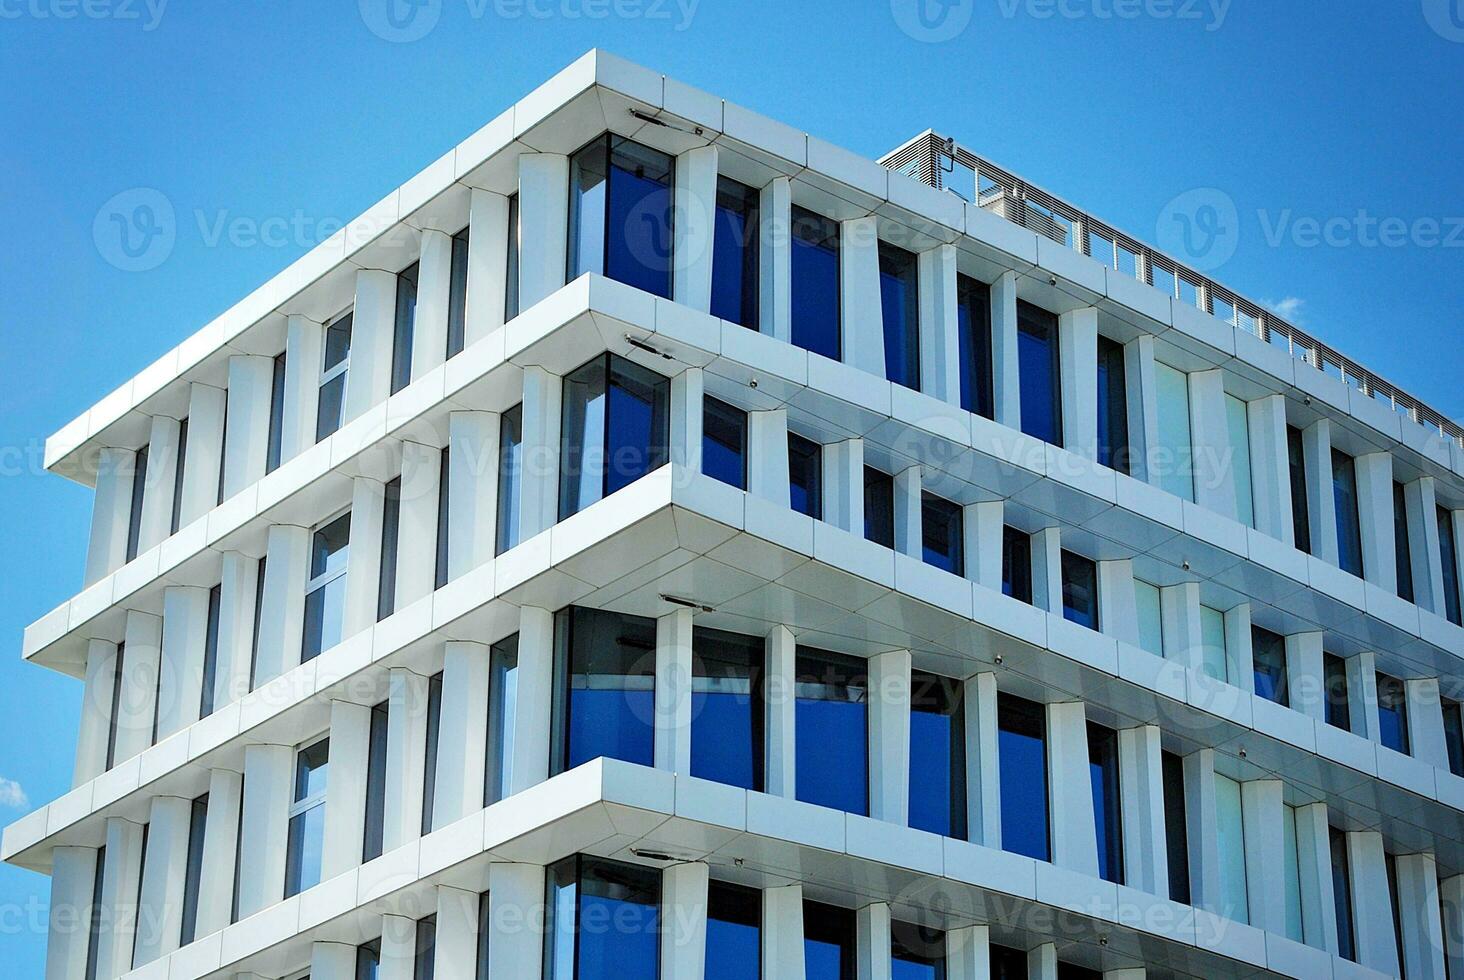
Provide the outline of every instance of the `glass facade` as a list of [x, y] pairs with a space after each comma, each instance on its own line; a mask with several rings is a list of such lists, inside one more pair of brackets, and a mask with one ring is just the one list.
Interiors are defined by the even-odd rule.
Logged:
[[693, 776], [757, 791], [763, 790], [764, 738], [763, 664], [766, 644], [763, 638], [698, 627], [693, 632], [691, 771]]
[[762, 896], [759, 890], [712, 880], [708, 889], [704, 980], [760, 980], [762, 973]]
[[788, 436], [790, 491], [790, 504], [793, 510], [817, 520], [822, 519], [822, 456], [819, 444], [790, 432]]
[[129, 562], [135, 559], [138, 553], [144, 497], [148, 476], [149, 447], [145, 446], [138, 450], [135, 456], [129, 513], [128, 528], [125, 547], [125, 560]]
[[451, 248], [448, 317], [448, 326], [446, 342], [446, 357], [450, 358], [464, 350], [466, 338], [466, 309], [469, 245], [469, 228], [464, 228], [452, 237]]
[[182, 916], [180, 932], [180, 945], [187, 945], [193, 941], [196, 933], [197, 915], [204, 857], [205, 831], [208, 807], [208, 793], [191, 801], [189, 832], [185, 870]]
[[1029, 435], [1055, 445], [1062, 445], [1062, 419], [1060, 358], [1058, 342], [1058, 317], [1054, 314], [1018, 300], [1018, 350], [1021, 430]]
[[368, 758], [366, 781], [365, 814], [362, 862], [366, 862], [382, 855], [384, 847], [384, 827], [389, 718], [389, 702], [384, 700], [373, 706], [369, 725]]
[[1202, 669], [1207, 676], [1222, 682], [1229, 682], [1228, 636], [1223, 612], [1208, 606], [1201, 606], [1200, 611], [1201, 641], [1202, 645]]
[[518, 654], [518, 635], [514, 634], [491, 646], [490, 655], [488, 741], [485, 759], [484, 806], [490, 805], [510, 795], [512, 784], [512, 765], [517, 708]]
[[509, 232], [506, 265], [506, 278], [504, 319], [506, 323], [518, 315], [519, 309], [521, 234], [521, 225], [519, 211], [519, 196], [515, 192], [508, 197], [508, 224]]
[[1030, 536], [1014, 527], [1005, 525], [1003, 535], [1002, 572], [1002, 588], [1005, 595], [1029, 604], [1033, 602]]
[[891, 923], [891, 980], [945, 980], [946, 974], [945, 966], [946, 954], [944, 933], [937, 930], [905, 922], [895, 921]]
[[759, 326], [759, 193], [755, 189], [724, 176], [719, 176], [714, 217], [711, 306], [711, 315], [756, 330]]
[[[266, 473], [272, 472], [280, 466], [282, 450], [286, 377], [286, 355], [282, 353], [274, 357], [272, 377], [270, 410], [266, 446]], [[180, 447], [175, 485], [174, 509], [176, 514], [179, 503], [178, 493], [181, 489], [183, 464], [187, 419], [180, 424]], [[177, 530], [175, 517], [173, 531]]]
[[1325, 723], [1345, 731], [1351, 731], [1350, 703], [1346, 661], [1334, 654], [1324, 653], [1323, 660], [1324, 674], [1325, 712]]
[[1357, 958], [1351, 889], [1350, 861], [1345, 833], [1334, 827], [1329, 827], [1329, 844], [1333, 885], [1335, 914], [1338, 938], [1338, 954], [1344, 959], [1355, 962]]
[[1100, 628], [1099, 615], [1097, 564], [1086, 557], [1064, 550], [1061, 554], [1061, 575], [1064, 619], [1096, 631]]
[[400, 527], [401, 480], [399, 476], [384, 485], [381, 553], [378, 588], [377, 620], [381, 621], [395, 612], [395, 599]]
[[324, 839], [325, 803], [327, 788], [329, 739], [322, 739], [298, 751], [297, 756], [292, 801], [289, 811], [287, 839], [285, 897], [290, 897], [320, 882], [321, 862]]
[[803, 904], [804, 932], [804, 980], [856, 980], [856, 933], [855, 912], [849, 910], [805, 900]]
[[1448, 621], [1456, 625], [1464, 625], [1464, 621], [1461, 617], [1460, 584], [1457, 543], [1453, 512], [1438, 506], [1436, 513], [1442, 570], [1443, 596], [1442, 608]]
[[943, 836], [967, 839], [966, 736], [963, 685], [960, 681], [914, 670], [911, 679], [909, 826]]
[[1159, 488], [1187, 500], [1194, 501], [1194, 473], [1188, 377], [1184, 372], [1156, 361], [1154, 367], [1156, 390], [1157, 450], [1151, 462]]
[[1159, 587], [1135, 578], [1134, 588], [1138, 625], [1140, 648], [1159, 658], [1164, 656], [1162, 605]]
[[1045, 707], [1005, 693], [999, 693], [997, 702], [999, 784], [1003, 849], [1039, 860], [1050, 861], [1049, 805]]
[[570, 215], [568, 281], [593, 272], [665, 298], [671, 298], [674, 230], [674, 157], [608, 132], [576, 152], [570, 159]]
[[915, 254], [884, 242], [879, 242], [878, 253], [886, 378], [890, 381], [916, 390], [920, 389], [920, 350], [918, 296], [918, 272]]
[[748, 434], [748, 413], [707, 395], [704, 399], [703, 419], [702, 472], [706, 475], [740, 489], [747, 490]]
[[344, 514], [312, 533], [310, 573], [305, 601], [304, 630], [301, 657], [303, 663], [335, 646], [341, 640], [346, 586], [346, 574], [350, 527], [350, 514]]
[[563, 772], [601, 756], [649, 766], [653, 764], [654, 717], [655, 620], [572, 606], [556, 614], [556, 622], [554, 772]]
[[212, 587], [209, 593], [201, 684], [199, 719], [205, 718], [212, 714], [215, 706], [219, 642], [220, 614], [222, 591], [221, 585]]
[[1117, 731], [1089, 722], [1087, 726], [1089, 764], [1097, 844], [1099, 877], [1120, 884], [1124, 882], [1122, 816], [1119, 777], [1119, 756]]
[[658, 980], [659, 956], [661, 885], [659, 872], [637, 866], [578, 855], [551, 866], [547, 872], [544, 971], [545, 980]]
[[1396, 591], [1398, 596], [1408, 602], [1415, 602], [1411, 545], [1408, 525], [1405, 487], [1402, 483], [1394, 482], [1393, 487], [1393, 503], [1395, 546], [1395, 569], [1397, 585]]
[[1100, 335], [1097, 339], [1097, 401], [1098, 463], [1126, 474], [1131, 471], [1131, 452], [1129, 446], [1125, 354], [1123, 345]]
[[1293, 530], [1295, 547], [1303, 552], [1311, 554], [1311, 539], [1307, 472], [1302, 433], [1299, 428], [1287, 426], [1288, 465], [1291, 493]]
[[961, 404], [964, 409], [989, 419], [994, 418], [990, 290], [987, 285], [967, 276], [957, 275], [957, 312], [959, 371]]
[[888, 548], [894, 548], [894, 528], [893, 477], [867, 465], [864, 469], [864, 536], [868, 540]]
[[398, 274], [397, 279], [390, 389], [393, 395], [407, 386], [411, 380], [416, 302], [419, 274], [419, 265], [414, 263]]
[[1376, 676], [1376, 692], [1379, 721], [1379, 738], [1382, 745], [1401, 753], [1408, 754], [1410, 750], [1408, 725], [1406, 688], [1403, 681], [1379, 672]]
[[1284, 706], [1289, 705], [1289, 697], [1285, 642], [1281, 636], [1257, 626], [1252, 626], [1252, 646], [1254, 694]]
[[1442, 704], [1443, 724], [1450, 771], [1457, 776], [1464, 776], [1464, 707], [1459, 702], [1443, 697]]
[[1174, 753], [1163, 752], [1161, 756], [1164, 816], [1168, 873], [1169, 900], [1185, 904], [1191, 903], [1187, 824], [1187, 802], [1182, 758]]
[[523, 416], [522, 403], [505, 411], [500, 419], [499, 465], [496, 528], [496, 554], [501, 554], [517, 544], [520, 538], [523, 450], [522, 420]]
[[796, 799], [862, 815], [868, 814], [868, 697], [867, 666], [863, 660], [839, 654], [799, 647], [796, 660], [795, 755]]
[[1297, 817], [1295, 807], [1282, 803], [1283, 836], [1283, 877], [1285, 909], [1285, 934], [1295, 942], [1304, 942], [1302, 914], [1300, 866], [1297, 844]]
[[965, 576], [964, 539], [964, 510], [957, 504], [928, 492], [922, 492], [922, 556], [925, 563], [959, 576]]
[[1339, 564], [1342, 569], [1358, 577], [1363, 576], [1363, 559], [1354, 458], [1333, 448], [1331, 453]]
[[559, 515], [561, 521], [665, 464], [668, 457], [670, 380], [617, 355], [607, 354], [592, 360], [564, 378]]
[[348, 311], [326, 326], [323, 348], [323, 362], [319, 381], [315, 439], [319, 442], [335, 432], [343, 422], [344, 399], [348, 373], [352, 328], [352, 313]]
[[794, 205], [791, 211], [791, 338], [794, 345], [836, 360], [841, 358], [840, 232], [838, 222]]
[[425, 835], [432, 831], [435, 800], [437, 762], [441, 720], [443, 673], [439, 672], [429, 679], [426, 726], [426, 742], [423, 773], [422, 811], [420, 821], [420, 834]]

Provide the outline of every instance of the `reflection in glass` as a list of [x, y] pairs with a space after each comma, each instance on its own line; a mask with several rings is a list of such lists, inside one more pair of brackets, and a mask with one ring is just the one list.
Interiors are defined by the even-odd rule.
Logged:
[[863, 815], [868, 814], [868, 710], [867, 667], [863, 660], [839, 654], [799, 647], [796, 663], [796, 796], [799, 800]]
[[766, 646], [763, 638], [698, 627], [693, 632], [691, 771], [693, 776], [762, 792], [764, 752], [764, 710], [762, 694], [762, 666]]
[[653, 764], [654, 728], [654, 677], [656, 625], [654, 620], [573, 606], [556, 614], [556, 681], [555, 772], [563, 772], [601, 756], [649, 766]]

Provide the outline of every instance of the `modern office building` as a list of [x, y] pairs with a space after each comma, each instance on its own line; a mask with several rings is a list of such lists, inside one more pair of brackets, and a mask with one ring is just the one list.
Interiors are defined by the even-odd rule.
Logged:
[[23, 657], [75, 677], [84, 703], [72, 791], [6, 829], [4, 859], [52, 876], [48, 980], [366, 980], [867, 980], [1124, 977], [1464, 978], [1464, 683], [1459, 556], [1464, 547], [1464, 453], [1459, 426], [1239, 295], [930, 132], [876, 163], [621, 59], [590, 52], [51, 437], [46, 467], [96, 489], [83, 588], [25, 631]]

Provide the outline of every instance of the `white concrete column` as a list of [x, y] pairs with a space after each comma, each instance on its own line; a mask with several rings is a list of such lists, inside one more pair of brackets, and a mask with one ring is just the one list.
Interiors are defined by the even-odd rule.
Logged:
[[85, 586], [92, 585], [124, 564], [131, 512], [132, 491], [136, 462], [136, 451], [126, 449], [102, 448], [97, 462], [96, 485], [84, 581]]
[[412, 344], [411, 379], [415, 381], [441, 366], [446, 358], [453, 247], [453, 239], [450, 233], [433, 229], [424, 229], [421, 233], [421, 243]]
[[1285, 635], [1285, 644], [1289, 706], [1316, 720], [1325, 720], [1325, 700], [1323, 635], [1320, 631]]
[[285, 389], [283, 395], [283, 423], [281, 431], [281, 463], [286, 462], [315, 444], [320, 378], [323, 365], [324, 324], [297, 314], [288, 316], [285, 355]]
[[205, 649], [207, 644], [210, 592], [207, 588], [187, 586], [169, 586], [164, 591], [161, 643], [161, 666], [158, 681], [157, 741], [161, 740], [198, 720], [201, 708]]
[[1426, 677], [1405, 680], [1407, 723], [1410, 755], [1445, 771], [1449, 770], [1448, 750], [1443, 724], [1443, 717], [1438, 678]]
[[1166, 659], [1173, 660], [1196, 672], [1203, 672], [1204, 646], [1200, 615], [1199, 585], [1195, 581], [1160, 588], [1162, 643]]
[[163, 416], [153, 416], [148, 447], [148, 465], [144, 490], [138, 540], [138, 554], [144, 553], [170, 536], [181, 440], [181, 428], [179, 420]]
[[433, 955], [433, 980], [475, 980], [477, 974], [478, 926], [480, 897], [477, 892], [439, 884], [436, 888], [436, 913]]
[[305, 588], [308, 581], [311, 529], [292, 525], [274, 525], [269, 528], [258, 619], [258, 638], [252, 687], [257, 687], [299, 665], [303, 640]]
[[654, 761], [656, 768], [689, 776], [691, 769], [692, 682], [693, 669], [692, 650], [692, 609], [679, 608], [657, 619], [656, 634], [654, 693]]
[[227, 398], [227, 390], [194, 381], [190, 386], [187, 442], [181, 491], [180, 527], [185, 527], [201, 517], [218, 504], [220, 496]]
[[133, 963], [140, 967], [178, 949], [182, 925], [192, 803], [190, 799], [171, 796], [156, 796], [151, 801], [146, 847], [142, 865], [137, 928]]
[[436, 764], [432, 829], [441, 828], [479, 809], [484, 799], [484, 782], [487, 747], [487, 728], [490, 676], [490, 647], [486, 644], [464, 641], [447, 641], [445, 652]]
[[763, 889], [762, 895], [762, 954], [763, 980], [804, 980], [805, 974], [803, 929], [803, 892], [800, 884]]
[[964, 507], [965, 544], [968, 576], [985, 588], [1000, 594], [1002, 587], [1002, 556], [1004, 532], [1004, 501], [979, 501]]
[[243, 790], [238, 843], [238, 918], [242, 919], [283, 899], [287, 849], [283, 846], [288, 832], [288, 813], [291, 802], [296, 753], [292, 746], [269, 744], [245, 745]]
[[389, 394], [394, 336], [397, 281], [397, 273], [378, 269], [361, 269], [356, 274], [355, 303], [351, 328], [350, 360], [342, 410], [342, 424], [355, 420], [369, 409], [385, 401]]
[[424, 771], [427, 737], [427, 717], [429, 678], [404, 667], [390, 669], [389, 680], [385, 798], [383, 826], [383, 851], [388, 852], [420, 836], [423, 803]]
[[52, 851], [51, 891], [48, 912], [48, 932], [44, 980], [86, 980], [86, 966], [91, 935], [89, 926], [94, 897], [97, 850], [91, 847], [59, 846]]
[[331, 770], [341, 777], [330, 781], [325, 802], [325, 823], [321, 865], [321, 880], [326, 881], [361, 864], [364, 848], [367, 775], [369, 771], [370, 736], [372, 707], [341, 700], [331, 700], [329, 760]]
[[991, 980], [989, 925], [972, 925], [946, 931], [946, 977], [950, 980]]
[[115, 681], [117, 645], [106, 640], [92, 639], [88, 641], [84, 690], [81, 708], [73, 780], [73, 789], [103, 773], [107, 767], [107, 747], [111, 725], [112, 697]]
[[1028, 950], [1028, 980], [1058, 980], [1058, 965], [1056, 944], [1052, 943], [1045, 943]]
[[995, 673], [980, 673], [964, 681], [965, 737], [967, 780], [967, 816], [968, 836], [971, 842], [993, 848], [1001, 847], [1000, 785], [997, 716], [997, 686]]
[[1444, 597], [1435, 481], [1433, 477], [1422, 477], [1405, 485], [1405, 507], [1409, 530], [1415, 597], [1417, 605], [1442, 617], [1446, 614]]
[[1363, 564], [1363, 577], [1389, 594], [1396, 594], [1398, 585], [1394, 507], [1394, 488], [1392, 456], [1388, 451], [1355, 456], [1354, 464]]
[[569, 168], [568, 157], [560, 154], [530, 153], [519, 156], [520, 282], [520, 310], [526, 310], [565, 284], [568, 232]]
[[1061, 549], [1060, 528], [1055, 526], [1042, 529], [1031, 536], [1031, 565], [1033, 604], [1037, 607], [1059, 616], [1063, 615], [1061, 568]]
[[356, 980], [357, 946], [340, 942], [319, 941], [311, 943], [311, 954], [309, 980]]
[[1380, 721], [1377, 710], [1376, 677], [1376, 657], [1372, 651], [1363, 651], [1346, 660], [1349, 714], [1353, 732], [1375, 743], [1381, 740]]
[[706, 945], [709, 866], [698, 861], [673, 865], [662, 872], [662, 900], [663, 930], [661, 938], [661, 976], [681, 980], [703, 980], [707, 950]]
[[957, 285], [957, 251], [954, 245], [944, 244], [919, 253], [917, 260], [921, 370], [922, 386], [926, 394], [952, 405], [960, 406], [960, 366]]
[[1018, 350], [1017, 305], [1017, 273], [1005, 271], [990, 287], [992, 346], [993, 401], [995, 421], [1010, 428], [1020, 430], [1020, 374]]
[[1330, 420], [1323, 417], [1302, 431], [1303, 454], [1308, 497], [1308, 513], [1311, 538], [1311, 554], [1333, 566], [1339, 563], [1331, 456]]
[[212, 769], [209, 775], [209, 796], [204, 832], [203, 861], [201, 871], [195, 929], [195, 936], [199, 938], [215, 933], [230, 924], [233, 901], [237, 851], [241, 842], [240, 829], [243, 783], [243, 773], [225, 769]]
[[1096, 461], [1098, 453], [1097, 410], [1097, 364], [1098, 310], [1092, 306], [1060, 314], [1058, 326], [1058, 340], [1061, 370], [1062, 435], [1064, 448], [1085, 459]]
[[713, 252], [712, 248], [718, 174], [718, 147], [713, 144], [688, 150], [677, 155], [674, 170], [675, 227], [673, 265], [673, 301], [703, 313], [710, 312]]
[[545, 869], [540, 865], [492, 863], [489, 872], [489, 923], [493, 933], [489, 946], [489, 978], [507, 977], [517, 980], [538, 980], [542, 976], [545, 887]]
[[841, 354], [845, 363], [881, 378], [886, 377], [877, 227], [876, 219], [872, 216], [840, 221], [839, 264], [840, 268]]
[[467, 290], [465, 300], [465, 346], [469, 346], [503, 326], [506, 309], [509, 236], [518, 230], [509, 228], [509, 198], [503, 195], [479, 188], [472, 188], [470, 204]]
[[[380, 610], [382, 561], [386, 490], [383, 482], [366, 476], [355, 476], [352, 481], [351, 515], [344, 600], [342, 612], [342, 637], [349, 637], [373, 626], [378, 620]], [[435, 546], [435, 528], [432, 540]]]
[[550, 763], [553, 696], [554, 614], [545, 609], [526, 605], [521, 608], [520, 617], [517, 699], [510, 784], [511, 792], [516, 793], [538, 784], [548, 778]]
[[1053, 864], [1094, 877], [1098, 876], [1097, 843], [1084, 704], [1080, 700], [1047, 705], [1047, 742]]
[[1445, 980], [1444, 936], [1440, 905], [1440, 888], [1436, 862], [1433, 853], [1415, 853], [1397, 856], [1395, 862], [1398, 891], [1399, 920], [1402, 943], [1402, 974], [1410, 980]]
[[417, 920], [403, 915], [387, 914], [382, 916], [382, 931], [380, 941], [380, 953], [377, 980], [415, 980], [415, 962], [417, 931]]
[[1254, 694], [1253, 646], [1251, 622], [1250, 602], [1239, 604], [1224, 612], [1224, 625], [1228, 682], [1244, 691]]
[[1391, 976], [1398, 976], [1400, 962], [1396, 941], [1390, 891], [1381, 834], [1375, 831], [1357, 831], [1346, 834], [1352, 896], [1354, 937], [1358, 963]]
[[105, 822], [105, 838], [106, 842], [100, 904], [100, 919], [95, 940], [97, 947], [95, 976], [99, 978], [116, 978], [132, 969], [137, 920], [136, 902], [141, 878], [145, 826], [120, 817], [108, 817]]
[[704, 380], [702, 368], [690, 366], [671, 380], [670, 458], [673, 463], [693, 473], [701, 472], [704, 410]]
[[501, 414], [489, 412], [453, 412], [449, 414], [448, 525], [452, 530], [448, 555], [448, 577], [451, 581], [492, 559], [496, 552]]
[[227, 418], [224, 436], [224, 455], [221, 500], [227, 500], [265, 475], [274, 371], [273, 358], [254, 355], [234, 355], [229, 358], [228, 367]]
[[231, 703], [248, 692], [254, 651], [254, 633], [258, 595], [260, 560], [231, 550], [222, 554], [217, 658], [214, 694], [215, 710]]
[[823, 448], [823, 520], [862, 538], [865, 531], [864, 488], [864, 445], [862, 437], [826, 444]]
[[868, 659], [869, 708], [868, 739], [870, 816], [875, 819], [907, 826], [911, 775], [910, 768], [911, 655], [907, 649], [878, 655]]
[[562, 407], [562, 379], [540, 367], [530, 366], [523, 370], [523, 399], [522, 440], [520, 541], [525, 540], [553, 526], [558, 521], [558, 489]]
[[791, 178], [778, 176], [762, 188], [759, 195], [759, 298], [760, 332], [786, 342], [791, 341]]
[[1135, 647], [1140, 645], [1138, 614], [1131, 559], [1097, 562], [1099, 620], [1103, 633]]
[[441, 449], [409, 441], [402, 444], [402, 467], [396, 576], [396, 609], [403, 609], [434, 592], [436, 573], [438, 512], [440, 500]]
[[858, 909], [856, 913], [856, 975], [859, 980], [891, 980], [892, 970], [892, 956], [891, 917], [889, 904], [876, 902]]
[[894, 475], [892, 480], [893, 488], [894, 551], [918, 560], [923, 560], [923, 537], [922, 474], [919, 465], [909, 467]]
[[1315, 803], [1295, 808], [1296, 838], [1304, 939], [1308, 945], [1334, 953], [1339, 949], [1330, 849], [1330, 837], [1326, 803]]
[[1449, 977], [1464, 976], [1464, 875], [1455, 875], [1442, 880], [1439, 884], [1444, 947]]
[[1118, 735], [1124, 870], [1123, 879], [1125, 884], [1142, 892], [1163, 896], [1167, 895], [1169, 882], [1162, 760], [1161, 729], [1156, 724], [1119, 730]]
[[160, 617], [130, 609], [126, 615], [125, 637], [121, 663], [121, 693], [119, 698], [113, 764], [120, 764], [151, 746], [156, 706], [162, 625]]
[[1230, 476], [1230, 462], [1231, 454], [1223, 370], [1193, 371], [1188, 376], [1194, 475], [1195, 502], [1232, 520], [1237, 519], [1238, 507], [1234, 483]]
[[1213, 749], [1203, 749], [1185, 756], [1183, 762], [1191, 891], [1191, 905], [1219, 915], [1225, 914], [1219, 864], [1217, 807]]
[[778, 625], [766, 636], [765, 692], [766, 730], [765, 791], [772, 795], [793, 799], [796, 795], [796, 639], [786, 626]]
[[1254, 521], [1256, 529], [1291, 546], [1295, 545], [1288, 449], [1285, 395], [1275, 394], [1248, 402], [1247, 421], [1251, 455], [1251, 473]]
[[1249, 921], [1252, 925], [1280, 935], [1286, 935], [1285, 862], [1283, 783], [1279, 780], [1250, 780], [1240, 783]]
[[748, 456], [749, 492], [783, 507], [790, 506], [790, 481], [788, 457], [788, 437], [786, 408], [748, 413]]

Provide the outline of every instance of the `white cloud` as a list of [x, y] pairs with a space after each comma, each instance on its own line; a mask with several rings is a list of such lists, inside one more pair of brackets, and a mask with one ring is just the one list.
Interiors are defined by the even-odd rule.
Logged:
[[28, 798], [20, 784], [12, 780], [0, 776], [0, 806], [22, 809], [29, 807]]
[[1284, 319], [1299, 326], [1304, 324], [1306, 300], [1292, 296], [1277, 301], [1269, 300], [1262, 300], [1262, 305], [1271, 310]]

